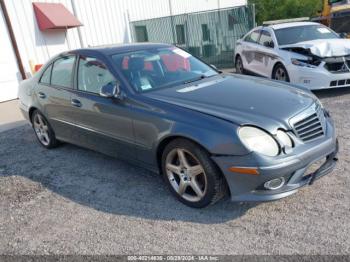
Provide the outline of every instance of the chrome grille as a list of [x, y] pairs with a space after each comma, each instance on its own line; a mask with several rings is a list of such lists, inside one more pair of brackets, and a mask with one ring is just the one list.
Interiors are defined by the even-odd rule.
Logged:
[[326, 121], [325, 116], [323, 110], [319, 105], [315, 104], [305, 112], [298, 116], [296, 118], [292, 125], [296, 134], [301, 140], [305, 142], [309, 142], [313, 140], [321, 137], [325, 135]]

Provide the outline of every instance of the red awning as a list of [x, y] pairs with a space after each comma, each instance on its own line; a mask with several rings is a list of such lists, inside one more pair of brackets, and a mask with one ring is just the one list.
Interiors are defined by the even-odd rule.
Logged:
[[35, 2], [37, 3], [33, 3], [33, 6], [37, 21], [40, 30], [55, 29], [67, 29], [77, 27], [82, 25], [76, 17], [68, 10], [66, 8], [63, 4], [57, 3], [41, 3]]

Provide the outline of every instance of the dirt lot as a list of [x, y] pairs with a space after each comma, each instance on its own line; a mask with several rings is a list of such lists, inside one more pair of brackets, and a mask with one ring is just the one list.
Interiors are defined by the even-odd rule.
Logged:
[[0, 134], [0, 254], [200, 254], [350, 254], [350, 150], [350, 90], [332, 90], [317, 93], [323, 103], [331, 112], [336, 122], [341, 147], [339, 156], [340, 160], [336, 170], [330, 175], [318, 181], [311, 187], [305, 188], [289, 198], [275, 202], [258, 204], [235, 204], [226, 200], [204, 210], [198, 210], [185, 207], [174, 199], [169, 193], [158, 176], [130, 165], [94, 152], [69, 145], [65, 145], [55, 150], [47, 151], [38, 144], [30, 127], [26, 125]]

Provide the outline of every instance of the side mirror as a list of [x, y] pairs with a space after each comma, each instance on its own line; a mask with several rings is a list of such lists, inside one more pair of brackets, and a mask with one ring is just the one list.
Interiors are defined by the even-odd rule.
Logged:
[[113, 82], [111, 82], [101, 87], [100, 92], [100, 96], [108, 98], [113, 98], [111, 97], [118, 98], [120, 95], [120, 90], [119, 85]]
[[264, 46], [270, 48], [274, 48], [274, 42], [272, 41], [267, 41], [263, 43]]

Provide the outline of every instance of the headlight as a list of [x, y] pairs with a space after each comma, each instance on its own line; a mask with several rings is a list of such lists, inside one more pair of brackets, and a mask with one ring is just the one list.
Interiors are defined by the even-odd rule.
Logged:
[[284, 146], [291, 147], [289, 148], [293, 147], [293, 143], [289, 135], [285, 132], [281, 130], [278, 130], [276, 135], [281, 144]]
[[277, 156], [279, 153], [279, 147], [277, 143], [273, 137], [268, 133], [258, 128], [253, 127], [249, 126], [244, 126], [246, 127], [241, 127], [238, 132], [239, 137], [244, 145], [250, 150], [267, 156]]
[[314, 68], [318, 67], [316, 65], [310, 64], [310, 61], [297, 59], [292, 58], [291, 61], [293, 65], [304, 67]]

